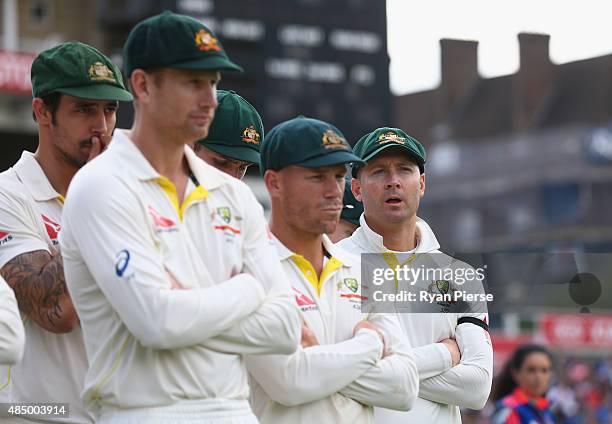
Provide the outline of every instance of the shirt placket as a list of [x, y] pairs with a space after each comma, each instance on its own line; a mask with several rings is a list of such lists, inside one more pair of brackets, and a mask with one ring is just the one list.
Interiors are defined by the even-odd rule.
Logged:
[[337, 318], [336, 313], [337, 301], [336, 297], [338, 296], [336, 285], [331, 282], [335, 280], [334, 277], [338, 271], [334, 271], [326, 276], [325, 280], [322, 282], [322, 286], [320, 302], [322, 306], [320, 306], [322, 315], [324, 316], [325, 332], [327, 339], [331, 343], [335, 342], [336, 328], [336, 320]]

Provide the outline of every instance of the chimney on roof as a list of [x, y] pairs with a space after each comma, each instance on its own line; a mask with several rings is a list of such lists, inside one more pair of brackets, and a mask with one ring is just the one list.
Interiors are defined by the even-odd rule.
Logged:
[[515, 130], [524, 131], [537, 125], [542, 114], [548, 97], [553, 87], [553, 65], [550, 60], [549, 53], [549, 44], [550, 36], [546, 34], [524, 33], [519, 33], [518, 37], [520, 49], [520, 67], [515, 79], [515, 87], [514, 112], [513, 121]]
[[477, 41], [449, 39], [440, 39], [441, 55], [441, 84], [438, 93], [439, 97], [438, 102], [438, 121], [444, 121], [448, 119], [449, 112], [469, 94], [472, 90], [479, 77], [478, 70]]

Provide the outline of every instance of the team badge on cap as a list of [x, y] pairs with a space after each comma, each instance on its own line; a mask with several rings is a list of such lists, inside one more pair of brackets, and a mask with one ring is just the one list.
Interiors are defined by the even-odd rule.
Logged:
[[259, 145], [260, 141], [260, 135], [257, 131], [254, 125], [250, 124], [247, 128], [244, 129], [242, 136], [242, 141], [246, 142], [247, 143], [251, 143], [257, 145]]
[[207, 52], [212, 50], [217, 51], [222, 50], [218, 44], [218, 39], [213, 36], [213, 35], [202, 28], [196, 33], [195, 38], [195, 43], [199, 50]]
[[335, 132], [331, 129], [329, 129], [324, 132], [322, 139], [322, 145], [327, 149], [346, 149], [348, 148], [346, 140], [341, 136]]
[[389, 131], [379, 135], [378, 142], [378, 144], [393, 143], [401, 144], [405, 144], [405, 138], [400, 136], [394, 132]]
[[107, 65], [99, 61], [98, 61], [89, 67], [88, 73], [90, 80], [95, 81], [108, 81], [116, 84], [117, 82], [114, 73], [109, 69]]

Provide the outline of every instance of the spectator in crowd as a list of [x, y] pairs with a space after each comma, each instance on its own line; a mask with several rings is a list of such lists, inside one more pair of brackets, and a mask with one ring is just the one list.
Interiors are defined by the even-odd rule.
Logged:
[[550, 402], [545, 396], [550, 384], [552, 369], [552, 357], [546, 349], [537, 345], [523, 345], [516, 350], [505, 366], [497, 381], [493, 396], [497, 408], [492, 420], [493, 424], [551, 424], [556, 422], [550, 407]]

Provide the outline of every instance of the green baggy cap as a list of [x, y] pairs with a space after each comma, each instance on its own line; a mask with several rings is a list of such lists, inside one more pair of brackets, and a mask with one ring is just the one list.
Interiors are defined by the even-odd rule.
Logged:
[[217, 36], [200, 21], [192, 17], [167, 11], [160, 14], [144, 20], [137, 24], [129, 34], [123, 49], [124, 66], [126, 74], [129, 78], [134, 69], [140, 68], [144, 69], [158, 67], [192, 70], [218, 70], [242, 72], [242, 68], [230, 61]]
[[208, 135], [205, 139], [199, 140], [199, 143], [209, 149], [232, 159], [260, 164], [260, 146], [264, 137], [264, 127], [260, 116], [254, 107], [242, 97], [233, 91], [218, 90], [217, 94], [218, 106], [216, 110], [214, 119], [209, 129]]
[[[406, 152], [415, 160], [419, 167], [421, 173], [424, 173], [424, 166], [426, 159], [426, 153], [424, 148], [420, 142], [406, 133], [399, 128], [383, 127], [375, 130], [363, 136], [357, 143], [354, 148], [354, 153], [366, 163], [385, 150], [392, 147], [405, 149]], [[353, 177], [357, 176], [358, 167], [353, 167], [352, 171]]]
[[364, 164], [353, 152], [350, 146], [340, 131], [333, 125], [316, 119], [300, 116], [277, 125], [269, 132], [261, 146], [261, 159], [260, 170], [263, 175], [267, 169], [279, 170], [287, 166], [294, 165], [313, 168], [350, 163]]
[[125, 88], [120, 70], [106, 56], [96, 49], [88, 45], [78, 42], [66, 42], [40, 53], [35, 59], [32, 65], [31, 71], [32, 93], [33, 97], [41, 97], [56, 92], [90, 100], [129, 101], [133, 100], [132, 96]]

